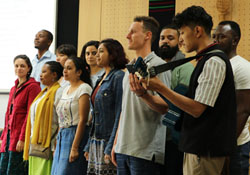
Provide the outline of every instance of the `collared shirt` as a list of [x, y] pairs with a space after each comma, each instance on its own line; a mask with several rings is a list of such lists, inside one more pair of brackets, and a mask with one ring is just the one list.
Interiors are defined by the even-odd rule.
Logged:
[[[46, 51], [40, 59], [38, 59], [38, 55], [36, 55], [34, 59], [32, 61], [32, 65], [33, 69], [32, 70], [31, 77], [34, 77], [36, 81], [40, 82], [40, 76], [42, 68], [45, 63], [49, 61], [54, 61], [56, 60], [56, 56], [51, 52], [49, 50], [47, 51]], [[40, 86], [42, 90], [45, 86], [40, 83]]]
[[198, 85], [196, 89], [195, 98], [194, 100], [206, 105], [213, 107], [216, 101], [226, 76], [226, 65], [224, 61], [219, 57], [217, 56], [212, 56], [205, 64], [203, 70], [200, 75], [198, 79]]
[[[126, 71], [123, 81], [123, 86], [122, 107], [116, 147], [115, 148], [115, 152], [147, 160], [152, 161], [153, 157], [155, 158], [155, 162], [159, 163], [164, 164], [165, 141], [166, 135], [166, 127], [162, 123], [163, 116], [160, 114], [152, 110], [141, 98], [136, 96], [130, 89], [129, 80], [129, 73], [130, 72]], [[166, 63], [162, 59], [151, 52], [148, 56], [144, 58], [144, 62], [149, 63], [149, 67], [158, 65]], [[161, 73], [157, 77], [170, 88], [170, 71]], [[157, 95], [157, 93], [152, 91], [147, 92], [153, 95]]]

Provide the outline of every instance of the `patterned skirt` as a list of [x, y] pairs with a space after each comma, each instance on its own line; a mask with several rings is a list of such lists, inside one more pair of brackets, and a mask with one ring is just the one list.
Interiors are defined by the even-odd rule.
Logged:
[[117, 174], [117, 170], [115, 166], [111, 162], [107, 164], [104, 161], [104, 150], [107, 143], [104, 139], [101, 139], [91, 138], [89, 150], [89, 158], [87, 174], [90, 175], [115, 175]]

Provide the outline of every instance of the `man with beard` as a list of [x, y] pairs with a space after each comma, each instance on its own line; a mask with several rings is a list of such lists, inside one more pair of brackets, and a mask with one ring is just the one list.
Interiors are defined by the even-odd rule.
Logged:
[[[185, 56], [179, 49], [180, 44], [179, 41], [179, 33], [177, 27], [173, 24], [171, 24], [164, 27], [163, 28], [160, 34], [159, 47], [159, 56], [167, 62], [179, 60], [185, 58]], [[180, 66], [179, 66], [172, 70], [171, 81], [171, 89], [174, 89], [180, 84], [184, 85], [188, 87], [191, 74], [192, 74], [194, 67], [190, 62], [187, 63]]]
[[241, 34], [240, 27], [236, 22], [232, 21], [221, 21], [215, 31], [213, 37], [219, 44], [221, 48], [229, 58], [233, 69], [235, 86], [236, 90], [237, 110], [237, 150], [230, 158], [229, 168], [230, 170], [230, 175], [248, 175], [249, 167], [250, 138], [249, 128], [250, 114], [250, 63], [245, 59], [238, 55], [237, 54], [237, 47], [240, 40]]
[[[56, 56], [48, 50], [51, 44], [53, 41], [53, 37], [52, 33], [46, 30], [40, 30], [35, 36], [34, 43], [34, 47], [39, 50], [38, 51], [37, 55], [35, 57], [32, 61], [33, 71], [32, 69], [31, 77], [34, 77], [36, 81], [40, 82], [40, 78], [41, 70], [44, 64], [49, 61], [56, 61]], [[44, 85], [40, 84], [42, 90], [44, 87]]]
[[[159, 47], [159, 53], [162, 59], [163, 59], [167, 62], [179, 60], [185, 58], [185, 56], [179, 49], [179, 33], [177, 28], [173, 23], [164, 27], [163, 28], [160, 34]], [[161, 174], [177, 175], [182, 175], [183, 153], [178, 150], [178, 145], [176, 137], [179, 133], [173, 130], [167, 129], [167, 134], [165, 146], [165, 167], [161, 170]], [[189, 85], [190, 77], [193, 71], [194, 66], [189, 62], [175, 68], [171, 72], [171, 89], [178, 91], [181, 86], [187, 89]], [[165, 120], [163, 122], [165, 125]]]

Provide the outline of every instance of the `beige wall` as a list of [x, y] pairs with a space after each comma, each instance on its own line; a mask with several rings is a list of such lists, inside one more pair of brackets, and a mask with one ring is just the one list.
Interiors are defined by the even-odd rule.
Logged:
[[221, 3], [222, 7], [224, 7], [228, 4], [229, 6], [228, 10], [229, 9], [227, 14], [225, 14], [225, 19], [227, 20], [231, 20], [235, 21], [240, 25], [241, 29], [242, 36], [238, 47], [238, 54], [242, 56], [248, 60], [250, 60], [250, 7], [250, 1], [248, 0], [191, 0], [176, 0], [176, 13], [183, 11], [186, 8], [193, 5], [198, 5], [204, 7], [207, 12], [213, 17], [214, 27], [215, 28], [222, 19], [220, 14], [217, 8], [217, 3]]
[[78, 54], [80, 55], [82, 47], [87, 41], [92, 40], [101, 40], [107, 38], [112, 38], [116, 39], [121, 42], [124, 47], [129, 58], [130, 59], [135, 57], [134, 51], [127, 51], [127, 41], [126, 37], [129, 27], [135, 16], [142, 15], [148, 15], [148, 11], [149, 1], [147, 0], [80, 0], [79, 11], [79, 22], [78, 45]]
[[[106, 38], [113, 38], [119, 40], [125, 48], [127, 54], [130, 59], [135, 57], [134, 51], [127, 51], [127, 41], [126, 36], [129, 27], [135, 15], [148, 15], [149, 0], [80, 0], [79, 11], [79, 22], [78, 45], [78, 54], [80, 55], [82, 47], [87, 41], [92, 40], [100, 40]], [[221, 3], [223, 8], [228, 4], [229, 8], [228, 13], [224, 15], [225, 19], [233, 20], [240, 24], [242, 35], [238, 48], [238, 54], [249, 60], [250, 60], [250, 50], [249, 52], [250, 44], [250, 1], [248, 0], [188, 0], [176, 0], [176, 13], [180, 12], [186, 8], [192, 5], [196, 5], [203, 6], [209, 14], [213, 17], [214, 29], [222, 19], [222, 16], [217, 7], [217, 3]]]
[[78, 40], [78, 56], [80, 56], [81, 51], [82, 47], [87, 41], [92, 40], [100, 40], [101, 16], [101, 8], [102, 10], [101, 3], [103, 1], [99, 0], [80, 0], [79, 3], [79, 21]]

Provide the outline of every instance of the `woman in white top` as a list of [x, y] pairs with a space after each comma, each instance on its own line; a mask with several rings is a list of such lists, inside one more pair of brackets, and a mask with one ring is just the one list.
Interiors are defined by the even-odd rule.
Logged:
[[76, 175], [84, 173], [82, 164], [84, 160], [83, 151], [83, 137], [85, 130], [86, 123], [88, 118], [89, 108], [89, 99], [92, 89], [90, 85], [90, 77], [85, 65], [82, 59], [75, 57], [69, 57], [65, 63], [63, 72], [65, 80], [69, 81], [70, 85], [64, 89], [62, 96], [56, 109], [57, 113], [59, 117], [59, 124], [60, 130], [57, 137], [57, 142], [52, 169], [52, 174], [63, 175], [72, 174]]

